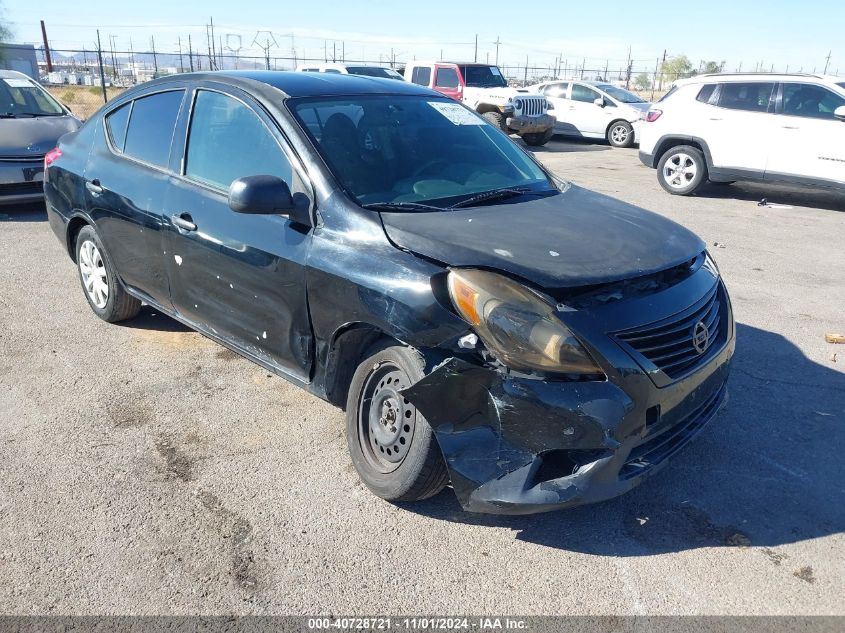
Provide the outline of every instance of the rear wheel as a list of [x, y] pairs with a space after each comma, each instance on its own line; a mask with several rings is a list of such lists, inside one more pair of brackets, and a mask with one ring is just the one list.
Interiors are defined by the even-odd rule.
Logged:
[[553, 129], [550, 129], [544, 132], [523, 134], [522, 137], [526, 144], [530, 146], [543, 146], [551, 139], [554, 133]]
[[622, 148], [626, 148], [632, 146], [634, 142], [634, 132], [630, 123], [626, 121], [616, 121], [607, 129], [607, 139], [611, 146]]
[[491, 111], [483, 114], [482, 117], [490, 123], [504, 132], [504, 133], [509, 135], [510, 133], [506, 123], [506, 118], [500, 113]]
[[358, 367], [351, 382], [346, 410], [348, 446], [353, 464], [362, 480], [377, 496], [392, 501], [413, 501], [427, 498], [439, 493], [448, 482], [448, 474], [433, 432], [426, 420], [400, 392], [423, 377], [423, 360], [417, 352], [405, 346], [382, 344], [371, 350], [370, 356]]
[[137, 315], [141, 307], [141, 302], [127, 293], [119, 281], [106, 251], [93, 227], [88, 225], [79, 230], [76, 240], [76, 258], [81, 283], [90, 307], [99, 317], [108, 322], [116, 322], [128, 319]]
[[671, 148], [664, 153], [658, 162], [657, 171], [658, 182], [668, 192], [674, 195], [688, 195], [694, 193], [707, 180], [707, 167], [703, 153], [697, 148], [691, 146], [682, 145]]

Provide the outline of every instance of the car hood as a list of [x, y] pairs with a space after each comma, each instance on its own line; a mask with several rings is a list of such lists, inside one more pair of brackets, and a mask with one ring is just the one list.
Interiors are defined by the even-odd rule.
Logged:
[[30, 118], [0, 119], [0, 156], [13, 156], [42, 155], [55, 147], [59, 138], [66, 133], [74, 131], [80, 126], [79, 121], [71, 116], [49, 116]]
[[387, 236], [399, 247], [450, 266], [498, 269], [525, 279], [545, 288], [570, 288], [621, 280], [654, 273], [680, 264], [700, 254], [705, 248], [703, 241], [687, 229], [659, 215], [620, 201], [570, 184], [560, 195], [523, 202], [436, 212], [382, 212], [381, 216]]

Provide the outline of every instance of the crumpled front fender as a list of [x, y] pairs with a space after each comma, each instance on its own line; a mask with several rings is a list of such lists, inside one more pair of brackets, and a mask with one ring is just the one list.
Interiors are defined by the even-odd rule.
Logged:
[[[402, 392], [427, 419], [437, 438], [448, 468], [454, 490], [462, 506], [468, 511], [502, 513], [535, 512], [558, 507], [577, 499], [595, 466], [609, 459], [632, 430], [625, 421], [635, 405], [626, 393], [610, 382], [570, 382], [514, 377], [455, 358], [449, 358], [420, 380]], [[537, 482], [536, 477], [544, 453], [558, 450], [583, 451], [591, 455], [591, 466], [568, 476]]]

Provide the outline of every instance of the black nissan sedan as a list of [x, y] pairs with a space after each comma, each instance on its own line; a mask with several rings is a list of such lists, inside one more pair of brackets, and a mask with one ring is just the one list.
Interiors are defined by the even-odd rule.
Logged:
[[77, 131], [64, 136], [46, 160], [45, 190], [51, 227], [78, 267], [83, 293], [96, 315], [111, 323], [134, 317], [144, 302], [346, 411], [348, 450], [361, 479], [378, 497], [411, 502], [434, 495], [450, 482], [461, 504], [468, 511], [512, 514], [538, 512], [598, 501], [622, 494], [656, 472], [712, 419], [724, 401], [735, 336], [731, 304], [718, 270], [699, 237], [663, 217], [559, 180], [498, 129], [459, 103], [412, 84], [350, 75], [229, 71], [172, 76], [140, 85], [106, 105]]

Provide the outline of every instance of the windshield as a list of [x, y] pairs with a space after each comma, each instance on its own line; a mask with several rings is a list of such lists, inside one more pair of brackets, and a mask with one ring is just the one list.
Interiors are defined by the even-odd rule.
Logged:
[[644, 100], [635, 94], [624, 89], [608, 84], [603, 84], [595, 86], [599, 89], [603, 91], [618, 101], [625, 103], [645, 103], [645, 100]]
[[507, 82], [498, 67], [494, 66], [478, 65], [461, 65], [460, 69], [464, 79], [466, 86], [483, 88], [502, 87], [507, 87]]
[[13, 116], [57, 116], [66, 114], [61, 105], [40, 86], [28, 78], [5, 78], [0, 80], [0, 115]]
[[424, 203], [443, 208], [485, 192], [508, 188], [520, 188], [520, 192], [557, 192], [542, 169], [512, 141], [474, 112], [449, 99], [425, 96], [368, 95], [312, 99], [291, 99], [287, 103], [303, 127], [314, 140], [320, 153], [335, 176], [358, 204], [405, 204], [408, 208]]
[[347, 66], [347, 72], [350, 74], [367, 76], [392, 79], [404, 79], [399, 73], [394, 70], [387, 68], [368, 66]]

